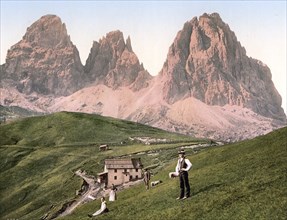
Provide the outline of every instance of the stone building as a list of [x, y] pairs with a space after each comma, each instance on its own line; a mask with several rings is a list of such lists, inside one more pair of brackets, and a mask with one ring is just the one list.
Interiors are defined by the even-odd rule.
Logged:
[[127, 159], [106, 159], [105, 162], [104, 172], [100, 173], [98, 173], [98, 182], [102, 184], [105, 184], [106, 187], [111, 187], [113, 183], [115, 185], [120, 185], [128, 182], [137, 180], [143, 178], [142, 169], [143, 166], [141, 162], [140, 158], [129, 158]]

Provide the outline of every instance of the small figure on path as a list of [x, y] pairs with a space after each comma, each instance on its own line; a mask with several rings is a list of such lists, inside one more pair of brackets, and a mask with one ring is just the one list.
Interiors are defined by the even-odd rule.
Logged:
[[106, 202], [104, 197], [102, 197], [101, 200], [101, 208], [99, 210], [92, 214], [88, 214], [89, 217], [93, 217], [99, 215], [103, 213], [109, 212], [109, 209], [107, 207]]
[[147, 191], [149, 188], [149, 183], [151, 174], [150, 173], [148, 169], [144, 169], [144, 178], [143, 178]]
[[117, 197], [116, 193], [117, 189], [113, 183], [112, 186], [111, 190], [109, 194], [109, 201], [114, 201], [118, 198]]
[[180, 183], [180, 196], [176, 199], [185, 199], [189, 197], [190, 197], [190, 188], [188, 176], [188, 172], [192, 166], [191, 162], [187, 159], [185, 157], [185, 152], [182, 150], [178, 152], [179, 157], [176, 168], [175, 170], [179, 177]]

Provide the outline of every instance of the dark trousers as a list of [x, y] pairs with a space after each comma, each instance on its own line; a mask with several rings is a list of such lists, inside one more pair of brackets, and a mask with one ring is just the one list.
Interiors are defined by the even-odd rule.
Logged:
[[[182, 171], [179, 176], [180, 182], [180, 198], [184, 198], [184, 193], [186, 197], [190, 197], [190, 188], [188, 176], [188, 172], [184, 171]], [[186, 189], [186, 193], [185, 194], [185, 189]]]

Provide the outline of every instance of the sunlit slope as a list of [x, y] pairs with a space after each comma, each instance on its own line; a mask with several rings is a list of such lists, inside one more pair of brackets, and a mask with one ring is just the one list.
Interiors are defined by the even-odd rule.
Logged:
[[[136, 152], [147, 151], [155, 149], [167, 149], [166, 153], [157, 158], [143, 157], [142, 159], [145, 165], [155, 164], [159, 170], [168, 160], [176, 155], [176, 147], [184, 142], [198, 142], [193, 138], [168, 132], [139, 124], [96, 115], [77, 113], [62, 112], [49, 115], [27, 118], [6, 124], [0, 126], [0, 219], [39, 219], [49, 212], [49, 217], [53, 216], [64, 204], [77, 198], [75, 192], [81, 188], [82, 180], [73, 173], [78, 169], [82, 169], [86, 170], [88, 174], [95, 175], [103, 169], [103, 162], [105, 158], [110, 157], [135, 154]], [[170, 140], [170, 144], [154, 145], [147, 145], [130, 140], [129, 137], [152, 137]], [[104, 143], [110, 144], [111, 150], [103, 152], [99, 151], [98, 146]]]
[[[147, 192], [142, 184], [122, 192], [118, 193], [118, 200], [113, 203], [107, 202], [110, 212], [96, 218], [99, 219], [192, 219], [213, 219], [287, 219], [287, 136], [287, 129], [286, 127], [255, 139], [234, 144], [214, 148], [195, 154], [187, 154], [193, 165], [189, 178], [191, 184], [192, 198], [182, 201], [175, 200], [179, 192], [179, 183], [178, 179], [168, 179], [168, 172], [173, 171], [176, 164], [176, 159], [167, 164], [162, 171], [153, 177], [152, 180], [161, 180], [164, 182]], [[75, 213], [62, 219], [88, 219], [87, 214], [96, 211], [100, 206], [100, 201], [94, 201], [77, 209]]]
[[91, 143], [109, 143], [116, 144], [124, 141], [128, 141], [130, 137], [138, 136], [161, 137], [167, 136], [168, 138], [180, 140], [185, 137], [148, 126], [132, 122], [91, 114], [64, 112], [61, 112], [49, 115], [27, 118], [2, 126], [0, 132], [1, 139], [0, 141], [0, 145], [9, 145], [14, 144], [18, 145], [41, 146], [39, 147], [47, 146], [51, 146], [83, 144], [85, 145]]

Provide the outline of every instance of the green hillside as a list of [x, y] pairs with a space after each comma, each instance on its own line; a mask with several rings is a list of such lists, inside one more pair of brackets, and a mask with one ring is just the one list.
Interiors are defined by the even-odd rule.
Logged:
[[[79, 177], [75, 176], [74, 172], [79, 169], [85, 169], [89, 174], [94, 175], [103, 170], [103, 162], [105, 158], [126, 155], [132, 155], [138, 152], [164, 149], [165, 153], [157, 157], [151, 157], [143, 156], [142, 160], [145, 165], [153, 165], [154, 171], [161, 170], [170, 159], [176, 156], [176, 148], [186, 143], [191, 144], [204, 142], [190, 137], [168, 132], [147, 126], [127, 121], [119, 120], [96, 115], [77, 113], [61, 112], [50, 115], [26, 118], [0, 126], [0, 195], [0, 219], [40, 219], [44, 214], [48, 212], [52, 214], [58, 211], [62, 205], [75, 199], [75, 191], [81, 188], [82, 181]], [[128, 137], [149, 137], [167, 139], [167, 143], [163, 144], [147, 145], [135, 141], [131, 141]], [[98, 146], [103, 143], [107, 143], [111, 145], [111, 150], [99, 153]]]
[[83, 145], [104, 143], [117, 144], [121, 142], [128, 142], [130, 137], [136, 136], [139, 137], [145, 136], [154, 137], [162, 137], [166, 136], [170, 139], [175, 140], [190, 139], [192, 138], [181, 135], [175, 134], [140, 124], [97, 115], [78, 113], [61, 112], [50, 115], [25, 118], [13, 123], [11, 123], [1, 127], [0, 134], [1, 138], [0, 145], [15, 145], [39, 146], [41, 147], [46, 146]]
[[[147, 191], [141, 184], [118, 193], [118, 200], [113, 203], [108, 202], [109, 212], [94, 219], [225, 219], [287, 219], [287, 127], [280, 129], [269, 134], [251, 140], [223, 146], [209, 148], [199, 151], [186, 148], [187, 156], [194, 165], [189, 175], [191, 186], [192, 198], [182, 201], [175, 200], [179, 192], [179, 179], [169, 179], [167, 174], [175, 169], [178, 147], [185, 145], [208, 142], [130, 122], [88, 114], [63, 112], [50, 115], [28, 118], [0, 126], [0, 219], [39, 219], [48, 212], [50, 217], [61, 209], [62, 205], [77, 198], [75, 193], [81, 186], [82, 180], [72, 172], [83, 168], [88, 174], [95, 175], [103, 169], [103, 159], [119, 156], [134, 157], [140, 157], [144, 165], [154, 167], [152, 180], [163, 180], [161, 184]], [[100, 202], [97, 200], [80, 206], [70, 215], [59, 219], [88, 219], [87, 214], [94, 212], [100, 207]], [[144, 137], [165, 138], [169, 142], [162, 144], [146, 145], [129, 139], [129, 137]], [[98, 145], [109, 142], [111, 150], [103, 152], [98, 151]], [[155, 154], [147, 154], [147, 152], [158, 152]]]
[[[217, 219], [287, 219], [287, 126], [285, 128], [275, 131], [267, 135], [256, 138], [252, 140], [224, 146], [209, 149], [196, 154], [189, 153], [188, 157], [194, 165], [190, 173], [190, 178], [192, 198], [182, 201], [175, 200], [179, 192], [179, 184], [178, 179], [169, 179], [167, 174], [175, 169], [176, 159], [170, 161], [152, 180], [161, 180], [164, 182], [148, 191], [147, 192], [142, 184], [118, 193], [118, 200], [112, 204], [108, 202], [109, 212], [94, 219], [196, 219], [208, 219], [212, 220]], [[78, 219], [88, 219], [87, 214], [96, 211], [100, 206], [100, 201], [94, 201], [77, 209], [72, 215], [61, 218], [69, 220]]]

